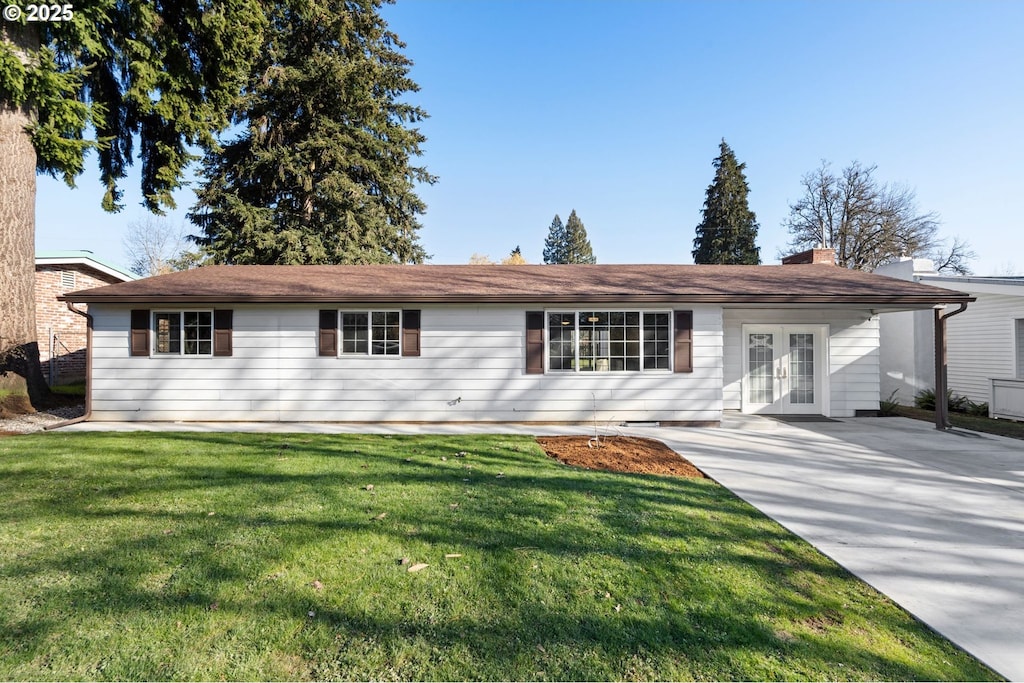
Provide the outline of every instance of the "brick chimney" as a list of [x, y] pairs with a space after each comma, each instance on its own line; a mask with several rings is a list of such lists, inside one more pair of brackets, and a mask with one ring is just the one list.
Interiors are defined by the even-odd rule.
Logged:
[[835, 253], [833, 248], [814, 248], [782, 258], [782, 265], [813, 264], [820, 264], [835, 265]]

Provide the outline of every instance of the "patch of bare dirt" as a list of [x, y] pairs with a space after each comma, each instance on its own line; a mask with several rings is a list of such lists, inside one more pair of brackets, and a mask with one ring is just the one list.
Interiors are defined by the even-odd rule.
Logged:
[[653, 474], [697, 478], [705, 478], [704, 474], [686, 459], [659, 441], [640, 437], [618, 436], [601, 437], [598, 444], [589, 436], [555, 436], [551, 437], [538, 437], [537, 441], [547, 454], [564, 464], [591, 469], [630, 473]]

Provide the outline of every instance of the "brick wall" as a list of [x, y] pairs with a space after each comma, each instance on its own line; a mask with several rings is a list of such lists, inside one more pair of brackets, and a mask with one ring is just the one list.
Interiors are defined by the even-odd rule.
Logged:
[[[56, 297], [66, 293], [121, 282], [117, 279], [80, 264], [36, 265], [36, 305], [37, 335], [44, 377], [51, 378], [51, 363], [55, 363], [55, 377], [60, 384], [81, 380], [85, 375], [86, 319], [68, 310], [65, 302], [58, 301]], [[51, 335], [55, 335], [59, 343], [54, 343], [55, 359], [50, 357]], [[77, 305], [82, 310], [87, 310], [86, 305]]]

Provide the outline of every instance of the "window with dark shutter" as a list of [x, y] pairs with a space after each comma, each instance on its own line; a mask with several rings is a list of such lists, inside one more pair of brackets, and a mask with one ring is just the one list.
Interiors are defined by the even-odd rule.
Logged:
[[544, 374], [544, 313], [540, 311], [526, 311], [526, 374]]
[[421, 310], [402, 310], [402, 336], [401, 355], [409, 357], [419, 357], [421, 354], [421, 348], [420, 344], [421, 336]]
[[233, 350], [233, 311], [229, 309], [225, 310], [214, 310], [213, 323], [213, 356], [232, 356]]
[[337, 356], [338, 352], [337, 339], [338, 341], [338, 310], [321, 310], [319, 313], [319, 323], [318, 352], [320, 356]]
[[147, 309], [137, 309], [131, 311], [130, 318], [130, 356], [149, 356], [150, 352], [149, 332], [150, 326], [150, 311]]
[[674, 345], [674, 372], [693, 372], [693, 311], [674, 311], [675, 320]]

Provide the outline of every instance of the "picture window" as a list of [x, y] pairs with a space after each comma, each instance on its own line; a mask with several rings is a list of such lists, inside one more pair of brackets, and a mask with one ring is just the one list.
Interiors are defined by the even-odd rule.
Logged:
[[670, 313], [664, 312], [617, 311], [548, 312], [548, 369], [555, 372], [634, 372], [670, 370]]

